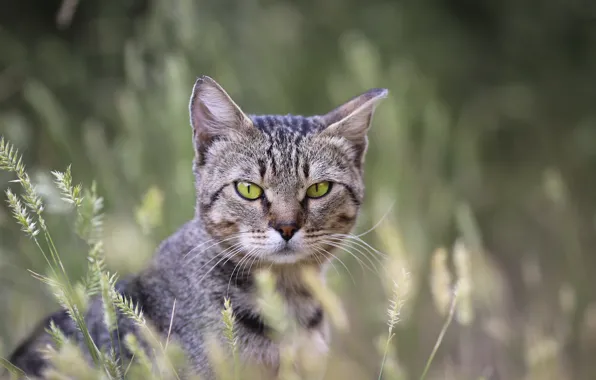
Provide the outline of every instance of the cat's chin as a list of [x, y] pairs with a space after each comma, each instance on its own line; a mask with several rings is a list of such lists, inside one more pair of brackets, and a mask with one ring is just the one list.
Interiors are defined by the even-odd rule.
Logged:
[[299, 262], [304, 261], [311, 256], [309, 253], [301, 251], [296, 250], [289, 247], [284, 247], [266, 256], [266, 260], [272, 263], [277, 264], [295, 264]]

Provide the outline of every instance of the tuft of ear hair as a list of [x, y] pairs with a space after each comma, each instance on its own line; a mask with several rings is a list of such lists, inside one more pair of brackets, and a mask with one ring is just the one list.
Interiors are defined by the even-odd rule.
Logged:
[[387, 97], [388, 93], [388, 89], [379, 88], [375, 88], [353, 98], [344, 104], [336, 108], [322, 117], [326, 127], [320, 134], [322, 136], [334, 136], [343, 137], [351, 143], [354, 149], [355, 155], [356, 165], [361, 167], [367, 147], [367, 133], [371, 125], [374, 112], [376, 107], [381, 100]]
[[189, 109], [190, 113], [190, 120], [193, 131], [195, 148], [198, 154], [204, 151], [214, 139], [247, 130], [252, 127], [252, 122], [242, 111], [220, 85], [214, 80], [207, 76], [201, 76], [195, 83], [190, 101]]
[[343, 137], [352, 142], [357, 143], [361, 143], [365, 138], [371, 124], [375, 108], [381, 100], [387, 97], [388, 93], [388, 89], [375, 88], [355, 97], [322, 117], [327, 127], [322, 132], [322, 134], [329, 135], [337, 135]]

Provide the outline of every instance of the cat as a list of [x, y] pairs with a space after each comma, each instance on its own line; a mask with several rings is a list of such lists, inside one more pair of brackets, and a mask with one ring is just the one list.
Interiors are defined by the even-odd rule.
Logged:
[[[308, 338], [309, 350], [323, 356], [327, 353], [330, 336], [327, 318], [320, 304], [307, 289], [300, 275], [301, 268], [312, 268], [323, 279], [339, 235], [348, 234], [354, 225], [364, 196], [363, 165], [368, 142], [367, 136], [376, 106], [389, 92], [385, 89], [372, 89], [321, 116], [246, 115], [218, 83], [204, 75], [195, 82], [189, 106], [195, 157], [193, 163], [196, 192], [195, 217], [161, 243], [151, 264], [138, 275], [118, 283], [117, 290], [132, 298], [142, 309], [147, 320], [162, 334], [168, 334], [183, 348], [194, 370], [204, 379], [212, 379], [214, 375], [208, 359], [205, 337], [209, 334], [222, 337], [223, 327], [221, 313], [225, 296], [230, 299], [236, 321], [239, 354], [243, 362], [259, 364], [274, 377], [280, 365], [279, 345], [268, 335], [270, 329], [261, 316], [255, 300], [255, 271], [265, 266], [274, 273], [278, 290], [287, 304], [287, 308]], [[32, 335], [15, 350], [10, 361], [29, 375], [41, 377], [47, 364], [38, 349], [52, 342], [45, 330], [51, 320], [70, 338], [79, 342], [83, 339], [64, 310], [47, 318]], [[99, 299], [92, 303], [85, 317], [93, 339], [98, 347], [110, 347], [112, 341], [104, 325], [102, 305]], [[117, 330], [122, 335], [136, 332], [133, 322], [120, 315]]]

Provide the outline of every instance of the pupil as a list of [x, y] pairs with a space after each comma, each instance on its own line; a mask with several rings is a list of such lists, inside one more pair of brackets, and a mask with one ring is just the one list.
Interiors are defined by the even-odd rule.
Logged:
[[247, 186], [247, 193], [250, 194], [251, 192], [251, 186], [249, 183]]
[[315, 192], [318, 192], [319, 191], [318, 186], [319, 188], [319, 184], [315, 184]]

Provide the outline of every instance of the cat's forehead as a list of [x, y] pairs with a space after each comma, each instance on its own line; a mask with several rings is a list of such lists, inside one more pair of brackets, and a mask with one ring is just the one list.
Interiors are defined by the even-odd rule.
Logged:
[[[320, 145], [316, 143], [315, 135], [326, 127], [321, 118], [316, 116], [308, 117], [289, 115], [284, 116], [272, 115], [260, 115], [258, 116], [250, 116], [253, 123], [262, 133], [258, 140], [261, 148], [251, 151], [252, 159], [243, 163], [245, 169], [252, 165], [252, 170], [256, 176], [258, 165], [258, 172], [266, 181], [269, 186], [283, 188], [294, 191], [305, 179], [314, 176], [325, 176], [337, 166], [333, 159], [329, 159]], [[246, 145], [252, 145], [248, 141]]]
[[255, 127], [256, 127], [264, 133], [272, 137], [287, 138], [312, 135], [319, 132], [325, 128], [325, 125], [321, 117], [315, 116], [308, 117], [295, 115], [251, 115], [250, 117]]
[[342, 144], [337, 144], [338, 139], [332, 139], [325, 137], [319, 138], [317, 133], [326, 128], [322, 118], [317, 116], [308, 117], [296, 116], [258, 115], [260, 116], [250, 116], [254, 126], [261, 133], [248, 133], [237, 140], [222, 140], [213, 152], [218, 159], [211, 161], [210, 167], [216, 180], [235, 181], [240, 179], [261, 184], [280, 192], [290, 194], [301, 188], [310, 180], [336, 180], [349, 181], [351, 169], [349, 152], [342, 149]]

